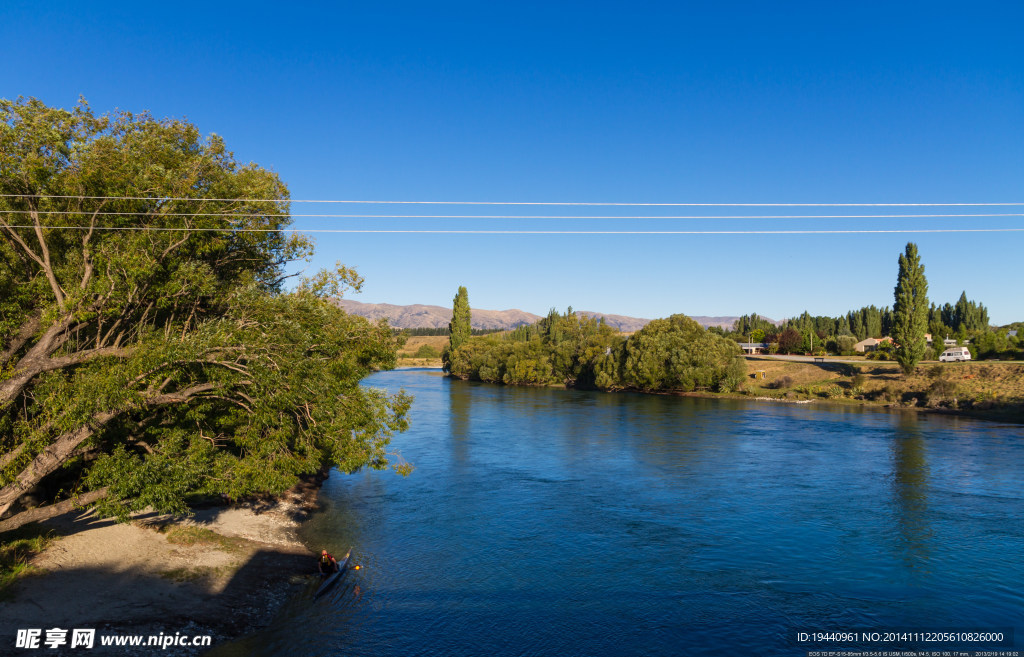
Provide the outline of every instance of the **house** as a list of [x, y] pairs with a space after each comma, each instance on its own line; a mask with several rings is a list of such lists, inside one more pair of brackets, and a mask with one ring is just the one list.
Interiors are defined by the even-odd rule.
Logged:
[[1018, 331], [1016, 330], [1009, 330], [1007, 333], [1007, 337], [1017, 337], [1018, 335]]
[[892, 346], [892, 338], [886, 336], [878, 339], [872, 338], [868, 338], [859, 342], [854, 345], [854, 351], [858, 353], [865, 353], [877, 350], [879, 345], [883, 343], [888, 343]]
[[768, 343], [752, 343], [749, 342], [745, 343], [738, 343], [745, 355], [752, 355], [764, 353], [768, 348]]

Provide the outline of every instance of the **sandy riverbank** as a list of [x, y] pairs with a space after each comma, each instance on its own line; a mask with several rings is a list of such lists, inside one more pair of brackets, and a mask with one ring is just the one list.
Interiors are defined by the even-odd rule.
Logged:
[[[200, 509], [191, 519], [142, 514], [128, 523], [71, 514], [43, 523], [59, 537], [31, 561], [39, 572], [19, 580], [8, 599], [0, 603], [0, 655], [24, 652], [15, 649], [17, 630], [32, 628], [47, 629], [96, 628], [96, 646], [89, 654], [144, 654], [199, 655], [207, 648], [159, 647], [104, 649], [98, 645], [100, 635], [212, 635], [212, 646], [253, 630], [267, 623], [281, 604], [310, 584], [316, 558], [297, 538], [297, 528], [315, 506], [316, 487], [307, 484], [277, 501], [260, 507]], [[41, 645], [46, 654], [81, 655], [84, 649], [51, 650]]]

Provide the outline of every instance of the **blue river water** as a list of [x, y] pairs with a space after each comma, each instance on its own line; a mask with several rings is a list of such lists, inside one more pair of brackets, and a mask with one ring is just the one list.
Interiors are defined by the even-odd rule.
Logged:
[[209, 653], [218, 657], [237, 655], [458, 656], [805, 655], [813, 649], [993, 647], [990, 643], [800, 642], [800, 632], [918, 632], [973, 631], [1003, 633], [1003, 646], [1024, 647], [1024, 426], [853, 408], [507, 387], [448, 380], [432, 369], [376, 373], [365, 384], [415, 395], [410, 429], [392, 443], [417, 469], [408, 477], [373, 471], [331, 476], [320, 493], [325, 509], [304, 526], [304, 541], [342, 555], [352, 545], [354, 569], [327, 595], [314, 602], [311, 587], [286, 606], [270, 628]]

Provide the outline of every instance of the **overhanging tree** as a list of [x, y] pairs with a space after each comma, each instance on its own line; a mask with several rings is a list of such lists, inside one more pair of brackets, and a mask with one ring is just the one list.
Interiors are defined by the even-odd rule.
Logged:
[[923, 357], [927, 347], [925, 334], [928, 328], [929, 304], [927, 296], [927, 284], [924, 267], [921, 263], [916, 244], [908, 243], [903, 254], [899, 258], [899, 266], [898, 281], [894, 291], [895, 301], [892, 317], [892, 336], [897, 345], [895, 358], [905, 373], [909, 374]]
[[[301, 475], [331, 464], [350, 471], [363, 466], [386, 467], [388, 436], [404, 428], [408, 399], [361, 388], [358, 381], [373, 369], [394, 366], [395, 342], [388, 327], [344, 314], [326, 298], [362, 281], [347, 267], [317, 276], [290, 293], [282, 292], [284, 264], [311, 253], [309, 240], [282, 232], [290, 224], [287, 189], [276, 175], [252, 164], [239, 164], [216, 135], [203, 139], [193, 124], [141, 115], [95, 116], [83, 101], [72, 112], [21, 99], [0, 102], [0, 516], [0, 531], [59, 513], [75, 504], [101, 501], [107, 511], [123, 514], [148, 504], [165, 511], [182, 511], [189, 493], [240, 495], [281, 492]], [[29, 491], [42, 491], [50, 506], [19, 513], [19, 499]]]

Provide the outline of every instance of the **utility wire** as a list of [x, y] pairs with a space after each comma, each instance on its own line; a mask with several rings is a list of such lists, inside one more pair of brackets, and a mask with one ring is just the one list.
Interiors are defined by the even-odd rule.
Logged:
[[[540, 230], [416, 230], [396, 229], [392, 230], [374, 229], [250, 229], [212, 228], [121, 227], [53, 226], [48, 229], [169, 232], [267, 233], [273, 232], [290, 233], [394, 234], [443, 234], [528, 235], [792, 235], [815, 234], [840, 234], [983, 233], [1024, 232], [1024, 228], [911, 229], [819, 230], [745, 230], [689, 231], [667, 230], [648, 231]], [[31, 225], [3, 226], [8, 229], [35, 228]]]
[[[921, 214], [824, 215], [654, 215], [642, 216], [590, 215], [421, 215], [369, 214], [300, 214], [266, 215], [262, 213], [160, 213], [149, 215], [155, 218], [164, 217], [218, 217], [228, 219], [267, 216], [278, 216], [294, 218], [367, 218], [394, 219], [626, 219], [630, 220], [651, 219], [690, 219], [694, 220], [715, 219], [742, 220], [762, 219], [870, 219], [893, 218], [991, 218], [1024, 217], [1024, 213]], [[98, 216], [148, 216], [141, 212], [116, 212], [0, 210], [0, 213], [19, 214], [79, 215]]]
[[1024, 202], [942, 203], [632, 203], [610, 202], [523, 202], [501, 201], [402, 201], [392, 200], [276, 199], [166, 197], [118, 196], [38, 195], [34, 194], [0, 194], [0, 198], [34, 198], [100, 200], [179, 201], [204, 201], [243, 202], [367, 204], [470, 205], [581, 206], [618, 206], [631, 207], [650, 206], [673, 207], [891, 207], [1024, 206]]

